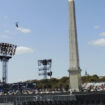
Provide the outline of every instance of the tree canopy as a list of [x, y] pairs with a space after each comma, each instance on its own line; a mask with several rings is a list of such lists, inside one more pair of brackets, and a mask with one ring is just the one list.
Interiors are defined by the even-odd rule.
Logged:
[[[65, 88], [67, 91], [69, 88], [69, 77], [65, 77], [67, 76], [60, 78], [61, 79], [53, 78], [45, 80], [44, 79], [38, 80], [29, 80], [24, 82], [26, 83], [30, 82], [31, 83], [36, 83], [37, 84], [36, 88], [40, 89], [45, 88], [46, 85], [46, 88], [51, 89], [58, 89], [59, 88], [60, 89]], [[81, 80], [82, 78], [82, 83], [95, 82], [105, 82], [105, 77], [101, 77], [101, 79], [99, 76], [95, 75], [89, 76], [91, 75], [86, 75], [88, 76], [82, 76]]]

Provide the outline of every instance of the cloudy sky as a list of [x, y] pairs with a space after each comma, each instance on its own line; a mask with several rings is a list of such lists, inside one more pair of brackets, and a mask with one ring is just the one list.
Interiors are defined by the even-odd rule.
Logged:
[[[68, 76], [69, 60], [68, 29], [68, 1], [66, 0], [0, 0], [0, 42], [6, 42], [10, 43], [15, 44], [19, 47], [17, 47], [16, 55], [9, 61], [8, 68], [8, 82], [12, 82], [21, 81], [32, 79], [41, 79], [44, 77], [39, 77], [38, 74], [38, 66], [37, 61], [40, 59], [52, 59], [52, 65], [53, 77], [55, 77], [59, 78], [63, 76]], [[76, 10], [77, 27], [78, 35], [79, 48], [80, 62], [80, 66], [82, 70], [82, 74], [83, 76], [86, 70], [89, 74], [92, 74], [105, 75], [105, 60], [104, 62], [105, 56], [105, 14], [104, 12], [105, 8], [104, 3], [105, 5], [105, 0], [75, 0]], [[2, 63], [0, 63], [0, 80], [2, 77]], [[17, 29], [15, 25], [16, 22], [18, 22], [19, 28]]]

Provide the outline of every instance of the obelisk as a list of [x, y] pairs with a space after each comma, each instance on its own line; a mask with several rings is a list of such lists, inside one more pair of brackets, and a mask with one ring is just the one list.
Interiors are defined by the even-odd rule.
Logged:
[[80, 91], [81, 85], [81, 70], [79, 64], [79, 59], [78, 48], [77, 33], [76, 23], [75, 10], [75, 5], [74, 0], [68, 0], [69, 4], [69, 41], [70, 55], [70, 66], [69, 70], [70, 78], [70, 90], [73, 91]]

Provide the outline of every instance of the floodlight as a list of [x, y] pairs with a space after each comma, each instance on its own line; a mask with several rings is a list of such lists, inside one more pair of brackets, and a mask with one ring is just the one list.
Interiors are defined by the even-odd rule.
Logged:
[[11, 57], [12, 59], [12, 56], [14, 56], [16, 51], [16, 47], [18, 46], [12, 44], [6, 43], [0, 43], [0, 60], [2, 61], [3, 65], [3, 69], [2, 80], [5, 85], [7, 82], [7, 62], [8, 62]]
[[[52, 60], [50, 59], [45, 59], [43, 60], [38, 60], [38, 68], [39, 66], [38, 70], [41, 71], [43, 71], [43, 73], [39, 73], [39, 76], [42, 75], [44, 76], [44, 79], [47, 79], [47, 76], [50, 76], [51, 79], [52, 73], [51, 68]], [[48, 72], [49, 71], [51, 72]]]

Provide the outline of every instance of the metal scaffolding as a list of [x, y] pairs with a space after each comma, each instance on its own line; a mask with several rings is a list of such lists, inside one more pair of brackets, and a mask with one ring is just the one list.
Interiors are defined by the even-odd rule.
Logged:
[[42, 60], [38, 60], [38, 65], [39, 69], [38, 67], [39, 71], [43, 71], [43, 73], [39, 73], [39, 75], [43, 75], [45, 80], [47, 79], [47, 76], [50, 76], [51, 79], [52, 73], [51, 68], [52, 60], [50, 59], [46, 59]]

